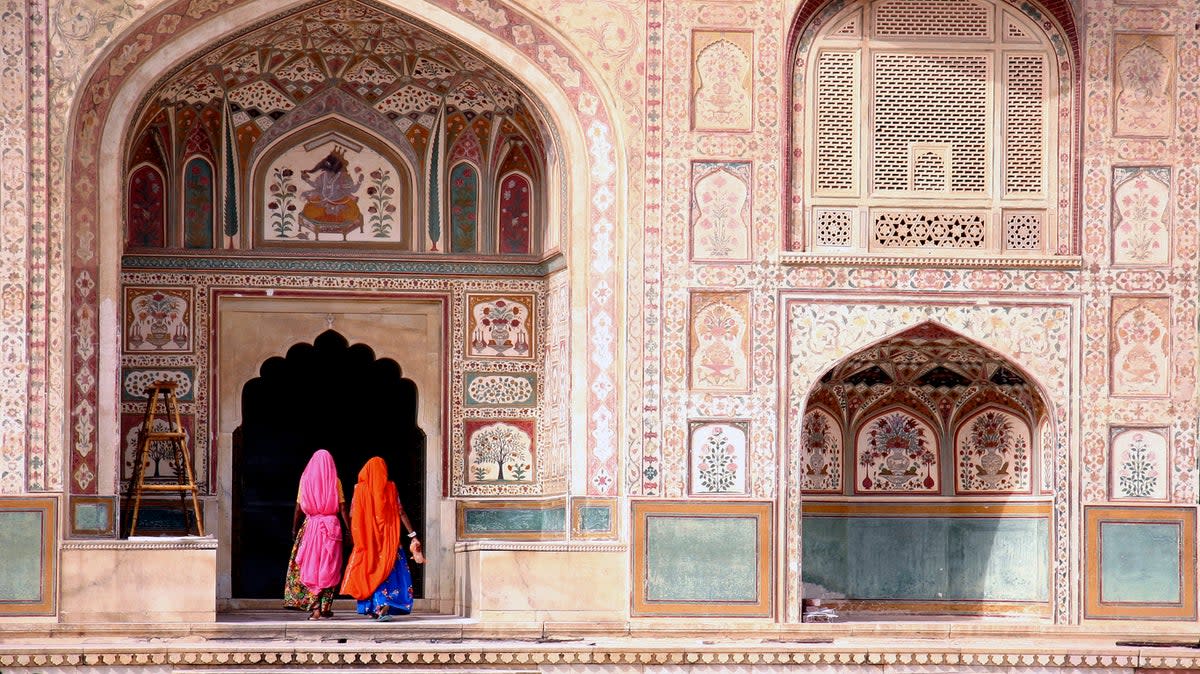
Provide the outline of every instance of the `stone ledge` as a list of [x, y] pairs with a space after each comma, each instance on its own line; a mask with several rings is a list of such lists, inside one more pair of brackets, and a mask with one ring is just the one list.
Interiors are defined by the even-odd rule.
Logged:
[[780, 256], [780, 263], [786, 265], [818, 265], [848, 267], [865, 267], [955, 268], [974, 269], [1021, 269], [1082, 270], [1082, 256], [1011, 257], [990, 255], [973, 257], [960, 256], [908, 254], [838, 254], [803, 252], [782, 252]]

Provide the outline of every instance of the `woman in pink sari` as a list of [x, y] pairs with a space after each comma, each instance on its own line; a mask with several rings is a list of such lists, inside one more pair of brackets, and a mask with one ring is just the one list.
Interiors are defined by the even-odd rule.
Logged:
[[332, 616], [332, 604], [336, 588], [340, 582], [342, 569], [342, 539], [343, 525], [349, 531], [344, 495], [332, 456], [324, 448], [315, 452], [301, 476], [293, 522], [294, 543], [286, 575], [284, 603], [285, 607], [310, 611], [310, 621]]

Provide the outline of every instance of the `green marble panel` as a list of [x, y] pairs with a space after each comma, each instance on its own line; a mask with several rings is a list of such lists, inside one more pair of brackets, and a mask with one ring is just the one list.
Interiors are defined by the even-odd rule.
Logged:
[[565, 532], [566, 508], [539, 509], [535, 508], [469, 508], [464, 511], [464, 522], [465, 534], [544, 532]]
[[610, 506], [582, 506], [578, 509], [580, 524], [580, 530], [586, 532], [607, 532], [612, 530], [612, 510]]
[[1177, 603], [1181, 601], [1179, 554], [1181, 531], [1179, 525], [1171, 523], [1100, 522], [1100, 552], [1101, 602], [1111, 603]]
[[1049, 601], [1049, 547], [1048, 524], [1045, 518], [861, 517], [804, 517], [802, 535], [802, 581], [821, 588], [831, 596], [868, 600], [1001, 601]]
[[42, 602], [43, 568], [43, 529], [45, 512], [35, 511], [0, 511], [0, 548], [2, 560], [0, 564], [0, 601], [25, 602]]
[[104, 533], [108, 531], [111, 518], [110, 512], [112, 507], [111, 503], [100, 502], [73, 503], [74, 510], [73, 515], [73, 529], [78, 532], [91, 532]]
[[758, 601], [758, 535], [759, 519], [755, 517], [712, 517], [685, 515], [648, 515], [646, 523], [645, 559], [645, 598], [650, 601], [703, 602]]

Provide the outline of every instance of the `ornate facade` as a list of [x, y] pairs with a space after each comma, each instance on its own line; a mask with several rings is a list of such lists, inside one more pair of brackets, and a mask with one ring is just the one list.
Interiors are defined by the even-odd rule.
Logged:
[[[214, 621], [216, 611], [273, 596], [271, 507], [292, 505], [263, 484], [293, 485], [309, 452], [326, 444], [348, 463], [364, 451], [387, 455], [425, 539], [430, 562], [419, 579], [418, 610], [495, 622], [634, 624], [695, 616], [797, 627], [815, 598], [857, 622], [898, 614], [948, 621], [996, 615], [1049, 627], [1143, 630], [1197, 619], [1196, 562], [1200, 57], [1195, 0], [1060, 1], [966, 0], [755, 1], [382, 0], [100, 2], [51, 0], [6, 9], [0, 96], [0, 262], [0, 547], [16, 561], [0, 568], [0, 619], [76, 622]], [[121, 539], [147, 383], [176, 381], [210, 539]], [[184, 529], [172, 500], [150, 502], [138, 529], [169, 536]], [[176, 468], [158, 460], [150, 477], [169, 482]], [[174, 583], [154, 571], [165, 560], [179, 570]]]

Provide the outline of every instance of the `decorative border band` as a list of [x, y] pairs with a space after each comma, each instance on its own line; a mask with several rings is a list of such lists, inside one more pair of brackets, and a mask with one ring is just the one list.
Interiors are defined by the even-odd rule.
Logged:
[[786, 265], [818, 265], [860, 267], [966, 268], [1080, 270], [1083, 263], [1081, 256], [1027, 257], [1009, 257], [987, 256], [973, 257], [897, 255], [839, 255], [804, 252], [781, 252], [780, 263]]
[[217, 539], [212, 537], [199, 538], [195, 537], [181, 538], [171, 537], [153, 538], [149, 537], [139, 538], [116, 540], [88, 540], [66, 541], [61, 545], [61, 550], [216, 550], [218, 546]]

